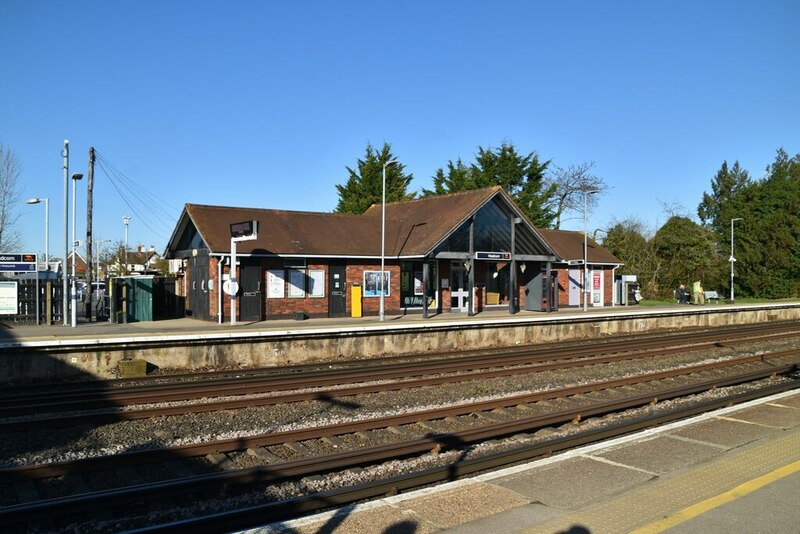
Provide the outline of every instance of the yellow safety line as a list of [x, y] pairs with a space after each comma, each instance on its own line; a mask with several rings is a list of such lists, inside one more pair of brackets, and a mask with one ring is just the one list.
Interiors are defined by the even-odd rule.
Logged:
[[715, 508], [744, 496], [785, 477], [800, 471], [800, 461], [796, 461], [757, 478], [744, 483], [726, 492], [683, 509], [663, 519], [632, 531], [636, 534], [649, 534], [658, 533], [680, 524]]

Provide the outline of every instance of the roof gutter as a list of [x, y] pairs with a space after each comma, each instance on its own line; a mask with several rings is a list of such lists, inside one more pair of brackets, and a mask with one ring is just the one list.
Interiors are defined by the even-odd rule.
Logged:
[[[382, 256], [357, 255], [359, 256], [347, 255], [313, 254], [263, 254], [241, 253], [237, 251], [237, 256], [257, 257], [268, 258], [314, 258], [337, 259], [372, 259], [379, 260]], [[414, 259], [423, 259], [427, 257], [424, 253], [419, 255], [385, 256], [386, 258], [399, 260]], [[220, 257], [226, 257], [231, 254], [228, 252], [209, 252], [209, 256]]]

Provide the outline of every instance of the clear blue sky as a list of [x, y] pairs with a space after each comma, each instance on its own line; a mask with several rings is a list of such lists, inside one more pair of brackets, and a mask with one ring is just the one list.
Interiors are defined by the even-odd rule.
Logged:
[[[331, 212], [337, 204], [335, 185], [343, 183], [368, 143], [390, 142], [397, 157], [414, 176], [412, 190], [430, 187], [434, 170], [459, 157], [471, 162], [477, 149], [512, 141], [521, 152], [534, 151], [560, 167], [594, 160], [594, 171], [612, 188], [590, 215], [590, 230], [631, 216], [655, 229], [667, 220], [662, 204], [679, 204], [692, 215], [723, 160], [738, 161], [758, 179], [781, 146], [792, 156], [800, 151], [800, 30], [800, 1], [569, 2], [519, 1], [245, 2], [160, 1], [114, 2], [0, 0], [0, 142], [16, 153], [22, 165], [20, 219], [25, 251], [44, 252], [43, 208], [24, 204], [33, 195], [50, 198], [50, 254], [63, 255], [63, 181], [61, 151], [64, 138], [71, 141], [71, 172], [86, 172], [90, 145], [144, 191], [156, 192], [176, 219], [185, 202]], [[135, 200], [133, 212], [101, 168], [96, 169], [94, 239], [123, 239], [122, 215], [132, 215], [128, 244], [153, 244], [161, 252], [173, 228]], [[86, 180], [78, 193], [78, 233], [85, 237]], [[564, 228], [581, 229], [580, 216], [564, 223]]]

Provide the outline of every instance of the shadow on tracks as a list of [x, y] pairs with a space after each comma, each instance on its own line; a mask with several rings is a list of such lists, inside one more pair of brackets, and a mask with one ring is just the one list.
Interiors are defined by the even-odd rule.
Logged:
[[[91, 450], [92, 455], [113, 456], [127, 452], [164, 447], [181, 436], [171, 432], [166, 418], [160, 418], [152, 439], [134, 440], [129, 437], [149, 424], [145, 421], [127, 421], [112, 414], [123, 407], [109, 398], [110, 384], [71, 364], [67, 348], [59, 352], [28, 347], [4, 347], [0, 353], [0, 421], [8, 422], [22, 419], [70, 414], [56, 408], [48, 408], [47, 403], [65, 402], [72, 395], [80, 393], [95, 403], [92, 411], [111, 412], [111, 422], [79, 424], [61, 428], [46, 427], [3, 432], [0, 445], [0, 530], [8, 532], [43, 531], [60, 531], [76, 518], [53, 518], [30, 515], [23, 521], [6, 522], [2, 518], [3, 512], [12, 507], [81, 494], [86, 494], [121, 485], [108, 481], [118, 476], [109, 470], [43, 479], [23, 474], [8, 474], [9, 469], [19, 466], [71, 460], [72, 452], [65, 452], [64, 444], [69, 443], [69, 451], [82, 452]], [[209, 474], [222, 471], [223, 467], [202, 459], [189, 459], [176, 455], [166, 463], [185, 467], [167, 475], [164, 468], [160, 474], [143, 470], [133, 475], [124, 485], [150, 482], [162, 478]], [[0, 323], [0, 342], [17, 342], [14, 324]], [[148, 507], [160, 507], [161, 503], [149, 503]], [[46, 378], [26, 380], [26, 377], [40, 376]], [[12, 382], [7, 377], [24, 377]], [[131, 427], [116, 427], [120, 422]], [[159, 430], [164, 435], [163, 440], [158, 437]], [[150, 509], [140, 514], [145, 517]]]

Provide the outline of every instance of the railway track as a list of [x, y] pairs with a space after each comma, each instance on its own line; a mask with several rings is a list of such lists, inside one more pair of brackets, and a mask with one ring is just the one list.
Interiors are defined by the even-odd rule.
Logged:
[[[238, 496], [260, 487], [286, 484], [314, 475], [356, 469], [429, 453], [460, 452], [459, 461], [417, 473], [367, 483], [375, 491], [391, 483], [395, 489], [407, 489], [430, 479], [432, 470], [442, 474], [465, 473], [535, 453], [518, 451], [514, 454], [488, 455], [482, 460], [472, 457], [469, 450], [477, 444], [570, 423], [754, 381], [768, 381], [762, 388], [766, 392], [797, 387], [796, 379], [769, 380], [778, 375], [788, 376], [797, 373], [798, 350], [777, 354], [759, 355], [559, 389], [349, 423], [184, 447], [45, 465], [33, 465], [0, 471], [0, 483], [13, 488], [27, 487], [29, 498], [35, 481], [56, 477], [90, 479], [89, 473], [100, 469], [127, 470], [145, 463], [174, 464], [176, 459], [205, 455], [224, 460], [214, 469], [181, 477], [38, 499], [0, 507], [0, 524], [26, 528], [30, 519], [59, 522], [59, 518], [79, 516], [101, 510], [136, 509], [138, 503], [164, 499], [180, 501], [188, 495], [201, 495], [203, 499]], [[261, 522], [265, 521], [263, 513], [276, 514], [331, 503], [350, 495], [364, 495], [350, 488], [324, 492], [302, 492], [276, 504], [259, 504]], [[249, 451], [243, 453], [262, 462], [258, 467], [227, 469], [222, 465], [233, 451]], [[532, 449], [550, 451], [574, 445], [576, 440], [592, 439], [587, 435], [579, 438], [556, 434], [546, 445], [539, 443]], [[245, 525], [254, 520], [244, 512], [228, 511], [220, 513]], [[311, 440], [327, 441], [329, 447], [340, 451], [311, 453]], [[395, 436], [390, 443], [373, 444], [375, 429], [391, 429], [382, 434]], [[299, 458], [282, 458], [270, 451], [270, 446], [298, 452]], [[733, 402], [745, 393], [737, 391], [720, 395], [714, 402]], [[206, 518], [197, 528], [213, 530], [214, 521]], [[614, 432], [626, 432], [643, 423], [630, 423], [634, 427], [619, 425]], [[346, 434], [360, 436], [356, 444], [338, 438]], [[166, 521], [170, 528], [179, 528], [187, 523]], [[671, 415], [661, 417], [685, 415], [685, 406]]]
[[[740, 329], [728, 328], [720, 330], [692, 332], [681, 336], [672, 335], [604, 342], [597, 345], [548, 346], [535, 349], [500, 349], [491, 353], [467, 353], [462, 356], [395, 362], [398, 358], [385, 359], [377, 363], [349, 362], [342, 368], [322, 369], [317, 366], [299, 366], [266, 374], [261, 370], [233, 378], [221, 378], [217, 375], [208, 380], [198, 380], [198, 375], [179, 375], [170, 384], [159, 381], [143, 385], [138, 381], [128, 386], [110, 387], [95, 383], [64, 387], [0, 388], [0, 431], [21, 431], [45, 424], [52, 427], [76, 424], [96, 424], [179, 414], [231, 409], [354, 395], [391, 390], [393, 380], [397, 389], [435, 385], [519, 374], [653, 357], [691, 349], [698, 350], [724, 345], [728, 347], [800, 336], [800, 327], [795, 322], [763, 325], [749, 325]], [[122, 408], [139, 405], [186, 402], [198, 399], [211, 399], [184, 406], [162, 406], [131, 411]], [[76, 411], [84, 412], [77, 415], [40, 415]], [[221, 397], [241, 397], [237, 399], [217, 401]], [[25, 420], [20, 418], [36, 415], [38, 419]], [[336, 389], [321, 389], [336, 385]]]

